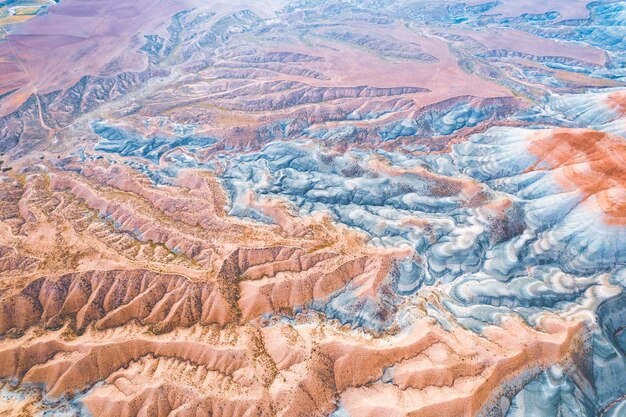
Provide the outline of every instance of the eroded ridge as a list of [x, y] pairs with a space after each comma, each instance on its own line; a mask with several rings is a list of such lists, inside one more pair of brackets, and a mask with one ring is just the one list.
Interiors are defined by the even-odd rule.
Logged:
[[[3, 340], [2, 378], [25, 387], [43, 384], [46, 401], [70, 401], [73, 407], [100, 415], [172, 414], [193, 415], [201, 410], [242, 415], [252, 412], [270, 415], [329, 414], [340, 404], [356, 416], [380, 412], [386, 396], [414, 398], [384, 410], [395, 415], [430, 415], [436, 408], [471, 416], [491, 402], [502, 382], [523, 381], [552, 363], [568, 360], [574, 335], [581, 331], [580, 324], [564, 322], [556, 316], [547, 319], [540, 332], [513, 318], [478, 335], [456, 324], [447, 330], [416, 309], [410, 326], [396, 327], [395, 336], [351, 330], [339, 323], [355, 314], [372, 314], [362, 323], [392, 323], [400, 305], [389, 296], [397, 281], [396, 260], [407, 256], [407, 251], [369, 246], [358, 232], [334, 225], [325, 217], [309, 217], [297, 222], [286, 207], [264, 203], [266, 212], [278, 220], [272, 225], [254, 225], [255, 234], [244, 232], [254, 224], [233, 218], [209, 205], [225, 199], [210, 174], [182, 173], [179, 186], [155, 187], [129, 168], [100, 162], [86, 164], [77, 171], [69, 161], [28, 175], [29, 188], [13, 201], [20, 218], [4, 235], [5, 284], [0, 300], [0, 330]], [[326, 302], [344, 297], [348, 301], [338, 320], [324, 325], [314, 313]], [[513, 351], [510, 344], [523, 333], [524, 338]], [[365, 395], [373, 399], [369, 406], [357, 399]], [[73, 271], [60, 275], [52, 272], [61, 269]], [[103, 265], [117, 265], [116, 269], [101, 269]], [[445, 295], [431, 295], [433, 302]], [[186, 192], [184, 184], [194, 184]], [[180, 217], [188, 209], [190, 217]]]
[[[32, 383], [43, 384], [48, 397], [71, 396], [73, 392], [87, 390], [80, 400], [91, 412], [101, 415], [135, 415], [139, 413], [190, 415], [221, 412], [227, 415], [244, 415], [251, 413], [262, 415], [323, 415], [333, 411], [337, 399], [351, 415], [366, 416], [382, 412], [398, 415], [426, 416], [443, 411], [460, 415], [474, 415], [498, 393], [504, 394], [502, 383], [514, 377], [521, 384], [552, 362], [566, 360], [578, 328], [553, 318], [545, 321], [543, 331], [538, 332], [513, 319], [506, 321], [503, 326], [486, 329], [484, 337], [480, 337], [466, 330], [444, 331], [423, 319], [400, 334], [376, 339], [326, 326], [320, 328], [318, 322], [276, 323], [261, 329], [248, 325], [231, 327], [199, 326], [173, 330], [166, 335], [157, 335], [132, 324], [105, 331], [92, 328], [77, 336], [70, 328], [54, 331], [30, 331], [24, 334], [25, 340], [8, 342], [0, 352], [2, 376], [26, 384]], [[398, 402], [388, 400], [399, 396], [407, 399]]]
[[535, 417], [620, 417], [626, 413], [626, 297], [626, 178], [625, 1], [323, 1], [146, 1], [62, 0], [54, 4], [17, 0], [0, 3], [0, 356], [0, 415], [102, 416]]

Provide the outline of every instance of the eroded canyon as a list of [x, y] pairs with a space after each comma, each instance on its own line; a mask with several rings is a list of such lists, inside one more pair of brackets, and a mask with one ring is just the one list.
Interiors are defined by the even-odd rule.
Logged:
[[626, 413], [626, 1], [300, 0], [218, 1], [180, 0], [138, 1], [66, 0], [55, 2], [0, 1], [0, 416], [431, 417], [625, 417]]

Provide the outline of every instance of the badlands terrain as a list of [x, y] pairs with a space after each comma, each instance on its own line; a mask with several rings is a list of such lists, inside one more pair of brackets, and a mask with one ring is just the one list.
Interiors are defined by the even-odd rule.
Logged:
[[227, 417], [626, 417], [626, 2], [609, 0], [295, 0], [56, 0], [0, 0], [0, 416]]

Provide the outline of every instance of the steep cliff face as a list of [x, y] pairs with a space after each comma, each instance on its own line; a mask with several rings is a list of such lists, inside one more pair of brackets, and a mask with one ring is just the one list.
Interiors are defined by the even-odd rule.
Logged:
[[63, 0], [57, 4], [0, 2], [0, 225], [0, 415], [102, 416], [537, 417], [621, 416], [626, 408], [626, 340], [624, 336], [626, 237], [626, 59], [624, 33], [626, 5], [623, 1], [286, 1], [143, 1]]

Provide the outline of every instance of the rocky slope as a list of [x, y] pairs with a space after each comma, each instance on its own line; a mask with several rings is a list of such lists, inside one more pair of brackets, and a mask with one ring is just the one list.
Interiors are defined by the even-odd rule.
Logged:
[[[0, 181], [0, 415], [93, 416], [547, 417], [622, 416], [626, 410], [625, 311], [626, 253], [626, 58], [624, 40], [626, 3], [622, 1], [299, 1], [212, 2], [204, 1], [119, 2], [63, 0], [26, 19], [11, 17], [0, 40]], [[0, 12], [23, 13], [17, 5], [0, 3]]]

